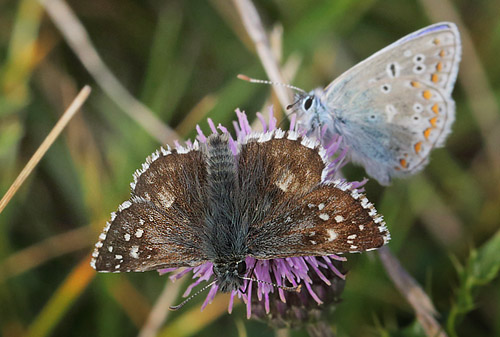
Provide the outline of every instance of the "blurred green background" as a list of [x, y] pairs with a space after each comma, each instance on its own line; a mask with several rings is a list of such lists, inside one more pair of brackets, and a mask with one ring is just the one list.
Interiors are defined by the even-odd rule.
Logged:
[[[89, 254], [110, 213], [128, 197], [132, 174], [161, 143], [123, 111], [131, 106], [127, 98], [112, 100], [95, 81], [103, 71], [90, 75], [40, 3], [34, 0], [0, 1], [0, 192], [2, 196], [82, 86], [89, 83], [94, 90], [80, 113], [71, 122], [0, 216], [0, 335], [5, 336], [137, 336], [168, 278], [152, 272], [143, 274], [96, 274], [88, 265]], [[254, 2], [267, 29], [282, 29], [283, 63], [299, 69], [292, 83], [307, 90], [328, 84], [335, 76], [399, 38], [428, 24], [445, 20], [458, 22], [464, 41], [464, 54], [454, 95], [457, 105], [457, 118], [445, 149], [434, 150], [430, 164], [421, 174], [383, 189], [373, 180], [366, 185], [367, 194], [385, 217], [392, 234], [391, 249], [431, 297], [439, 314], [439, 321], [451, 336], [500, 336], [500, 284], [497, 274], [500, 264], [499, 220], [500, 216], [500, 117], [498, 108], [500, 93], [500, 3], [496, 1], [410, 1], [340, 0], [334, 1], [262, 0]], [[265, 79], [266, 75], [231, 1], [140, 1], [125, 0], [71, 1], [67, 3], [85, 28], [99, 55], [123, 86], [183, 139], [193, 137], [196, 123], [207, 131], [207, 116], [230, 127], [237, 107], [246, 110], [252, 118], [269, 103], [270, 87], [249, 84], [235, 78], [238, 73]], [[339, 336], [423, 336], [412, 310], [389, 279], [375, 253], [350, 256], [346, 266], [349, 272], [342, 302], [328, 320]], [[246, 320], [244, 308], [240, 303], [231, 315], [227, 314], [227, 297], [218, 295], [216, 302], [200, 313], [201, 295], [178, 312], [170, 313], [160, 333], [165, 336], [227, 336], [306, 336], [305, 330], [275, 331], [258, 322]], [[347, 177], [361, 180], [365, 175], [361, 168], [346, 166]], [[53, 15], [64, 18], [63, 12], [56, 8]], [[67, 28], [66, 33], [77, 37], [77, 32]]]

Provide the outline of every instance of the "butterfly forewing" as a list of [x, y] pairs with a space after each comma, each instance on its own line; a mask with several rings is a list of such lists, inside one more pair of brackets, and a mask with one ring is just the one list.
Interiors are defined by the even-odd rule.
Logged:
[[292, 132], [283, 133], [277, 132], [271, 140], [264, 137], [248, 139], [246, 144], [241, 147], [239, 158], [239, 176], [247, 178], [250, 184], [258, 186], [260, 190], [276, 188], [282, 192], [281, 198], [286, 198], [307, 192], [321, 181], [325, 165], [324, 150], [315, 142], [307, 138], [303, 138]]
[[250, 136], [241, 147], [238, 162], [238, 174], [243, 198], [240, 202], [240, 208], [249, 213], [247, 217], [251, 223], [249, 230], [256, 231], [264, 218], [268, 216], [276, 206], [287, 200], [305, 194], [320, 182], [326, 165], [323, 158], [319, 153], [318, 145], [308, 139], [301, 138], [294, 132], [285, 133], [279, 130], [275, 133], [268, 133], [256, 138]]
[[144, 271], [170, 267], [195, 266], [207, 260], [200, 247], [203, 226], [201, 210], [204, 206], [203, 190], [206, 183], [206, 170], [201, 151], [182, 153], [161, 149], [148, 158], [142, 169], [135, 173], [131, 200], [123, 203], [107, 225], [94, 251], [92, 263], [97, 271]]

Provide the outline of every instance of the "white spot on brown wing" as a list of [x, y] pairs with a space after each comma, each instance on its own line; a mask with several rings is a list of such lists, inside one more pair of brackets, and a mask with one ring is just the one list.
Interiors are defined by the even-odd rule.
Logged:
[[100, 249], [103, 245], [102, 241], [98, 241], [95, 245], [95, 247], [99, 249], [99, 247]]
[[339, 215], [336, 215], [338, 216], [334, 216], [336, 217], [334, 218], [337, 223], [343, 222], [345, 220], [343, 216]]
[[391, 238], [390, 233], [386, 233], [388, 234], [383, 237], [384, 241], [384, 245], [388, 243], [389, 242]]
[[289, 131], [287, 134], [287, 139], [292, 140], [297, 140], [299, 137], [299, 133], [295, 131]]
[[315, 245], [318, 243], [316, 241], [312, 240], [310, 240], [311, 244]]
[[332, 229], [327, 229], [328, 239], [329, 243], [330, 242], [334, 240], [338, 237], [338, 234]]
[[111, 253], [113, 250], [113, 246], [108, 246], [108, 251]]
[[120, 268], [120, 264], [117, 264], [115, 267], [115, 269], [119, 269]]
[[118, 254], [116, 256], [115, 254], [115, 259], [120, 260], [124, 257], [123, 256]]
[[311, 209], [315, 207], [315, 204], [310, 203], [306, 206], [309, 206], [307, 207]]
[[131, 238], [130, 234], [126, 233], [125, 235], [124, 233], [124, 237], [125, 241], [128, 241], [126, 242], [130, 241], [130, 237]]
[[101, 233], [99, 237], [100, 240], [105, 240], [106, 236], [106, 233]]
[[381, 223], [383, 224], [379, 225], [378, 230], [379, 228], [379, 232], [388, 232], [387, 228], [385, 224], [386, 223]]
[[170, 148], [171, 147], [166, 148], [169, 150], [165, 150], [165, 148], [161, 147], [160, 150], [164, 156], [169, 155], [171, 153]]
[[320, 203], [318, 206], [318, 208], [320, 211], [324, 209], [325, 205], [324, 203]]
[[118, 209], [120, 212], [124, 210], [125, 209], [129, 208], [132, 204], [131, 202], [127, 200], [127, 201], [124, 202], [120, 205], [119, 205]]
[[140, 258], [139, 257], [139, 252], [138, 254], [139, 249], [139, 246], [132, 246], [130, 250], [130, 256], [136, 259]]
[[282, 174], [278, 181], [275, 182], [275, 185], [279, 187], [282, 191], [286, 192], [289, 186], [293, 180], [294, 179], [294, 175], [288, 170]]
[[142, 229], [137, 229], [136, 234], [135, 232], [135, 236], [138, 238], [141, 238], [144, 232], [144, 230]]
[[273, 132], [266, 132], [268, 133], [263, 133], [258, 139], [257, 141], [260, 143], [263, 143], [271, 140], [273, 136]]
[[330, 218], [328, 214], [324, 213], [321, 213], [319, 216], [319, 218], [325, 221], [329, 220], [329, 218]]
[[159, 193], [158, 196], [162, 204], [165, 208], [168, 208], [172, 205], [175, 200], [175, 196], [171, 193], [164, 187], [162, 189], [162, 193]]
[[347, 238], [347, 239], [352, 240], [356, 239], [357, 235], [355, 234], [351, 234], [353, 235], [349, 235]]
[[356, 249], [359, 248], [355, 245], [352, 245], [351, 244], [350, 249]]
[[285, 135], [285, 131], [281, 130], [282, 129], [279, 129], [275, 130], [275, 133], [274, 138], [278, 139], [282, 139]]
[[177, 146], [176, 149], [179, 154], [184, 154], [190, 152], [191, 150], [186, 147], [181, 146]]
[[364, 225], [359, 225], [359, 229], [360, 231], [364, 230]]
[[318, 145], [318, 141], [317, 140], [306, 137], [304, 137], [301, 142], [301, 146], [302, 145], [308, 148], [313, 149]]
[[151, 154], [151, 160], [152, 162], [156, 161], [159, 157], [160, 155], [158, 150], [155, 151], [155, 152]]

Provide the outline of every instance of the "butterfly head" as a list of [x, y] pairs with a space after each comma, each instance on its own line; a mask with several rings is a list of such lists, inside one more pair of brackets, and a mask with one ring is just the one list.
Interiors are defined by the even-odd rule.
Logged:
[[243, 284], [244, 280], [243, 278], [246, 273], [246, 264], [244, 260], [240, 260], [236, 261], [231, 261], [215, 262], [213, 267], [213, 271], [215, 275], [217, 284], [221, 292], [228, 292], [239, 289]]
[[307, 130], [310, 130], [309, 135], [315, 131], [319, 132], [325, 126], [329, 128], [334, 124], [333, 115], [333, 111], [329, 111], [325, 106], [322, 100], [323, 94], [323, 90], [319, 88], [308, 93], [297, 93], [295, 102], [287, 107], [288, 109], [297, 114], [301, 123], [303, 123]]

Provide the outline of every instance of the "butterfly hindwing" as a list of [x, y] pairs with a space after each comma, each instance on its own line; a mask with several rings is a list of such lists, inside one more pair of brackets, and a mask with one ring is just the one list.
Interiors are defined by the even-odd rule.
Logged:
[[351, 191], [342, 183], [332, 183], [320, 184], [305, 196], [289, 201], [286, 207], [276, 208], [275, 213], [263, 222], [258, 231], [255, 231], [249, 241], [251, 256], [262, 259], [279, 258], [295, 256], [315, 256], [354, 252], [368, 251], [378, 248], [387, 243], [390, 237], [382, 218], [364, 196], [356, 191]]

